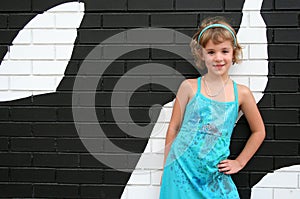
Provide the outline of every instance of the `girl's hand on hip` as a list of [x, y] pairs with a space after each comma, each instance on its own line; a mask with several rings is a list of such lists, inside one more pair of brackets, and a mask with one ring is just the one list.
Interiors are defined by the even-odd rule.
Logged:
[[241, 164], [236, 160], [233, 160], [227, 159], [222, 161], [218, 164], [219, 172], [223, 172], [225, 174], [234, 174], [238, 172], [243, 168]]

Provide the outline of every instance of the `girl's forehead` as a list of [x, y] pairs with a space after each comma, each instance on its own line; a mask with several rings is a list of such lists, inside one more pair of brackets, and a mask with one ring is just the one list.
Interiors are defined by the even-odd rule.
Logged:
[[205, 47], [206, 49], [209, 48], [233, 48], [232, 41], [230, 40], [217, 41], [217, 42], [210, 39], [207, 43]]

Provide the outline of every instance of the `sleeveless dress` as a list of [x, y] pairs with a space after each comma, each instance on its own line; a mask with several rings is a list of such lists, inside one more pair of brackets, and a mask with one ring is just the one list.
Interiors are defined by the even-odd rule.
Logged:
[[237, 84], [233, 81], [235, 101], [225, 102], [221, 102], [210, 99], [204, 96], [201, 92], [201, 77], [197, 79], [198, 87], [196, 94], [187, 104], [182, 125], [178, 133], [176, 138], [173, 142], [165, 163], [160, 191], [160, 199], [239, 199], [239, 195], [236, 187], [230, 176], [218, 171], [217, 165], [223, 160], [227, 159], [230, 153], [229, 148], [231, 136], [238, 114], [238, 99]]

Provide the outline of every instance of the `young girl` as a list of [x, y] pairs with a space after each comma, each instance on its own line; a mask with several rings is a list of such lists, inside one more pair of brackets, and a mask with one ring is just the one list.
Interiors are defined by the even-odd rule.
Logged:
[[[265, 128], [254, 98], [250, 90], [245, 86], [237, 84], [229, 78], [228, 71], [232, 64], [240, 62], [241, 48], [237, 40], [236, 34], [233, 28], [221, 18], [210, 18], [204, 20], [198, 31], [193, 37], [191, 44], [192, 50], [196, 58], [197, 66], [205, 66], [207, 71], [205, 75], [196, 79], [188, 79], [182, 82], [179, 88], [176, 98], [171, 119], [167, 133], [165, 151], [164, 168], [161, 185], [160, 195], [160, 199], [237, 199], [239, 196], [237, 189], [230, 175], [239, 172], [247, 163], [257, 150], [263, 141], [265, 136]], [[227, 159], [230, 153], [229, 149], [230, 139], [240, 109], [243, 112], [248, 122], [252, 132], [244, 148], [235, 160]]]

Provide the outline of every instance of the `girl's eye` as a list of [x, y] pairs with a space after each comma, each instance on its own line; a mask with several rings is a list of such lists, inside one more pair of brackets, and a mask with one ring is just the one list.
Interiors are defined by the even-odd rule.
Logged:
[[224, 50], [223, 53], [229, 53], [229, 51], [228, 50]]
[[208, 54], [213, 54], [215, 52], [212, 51], [208, 51]]

